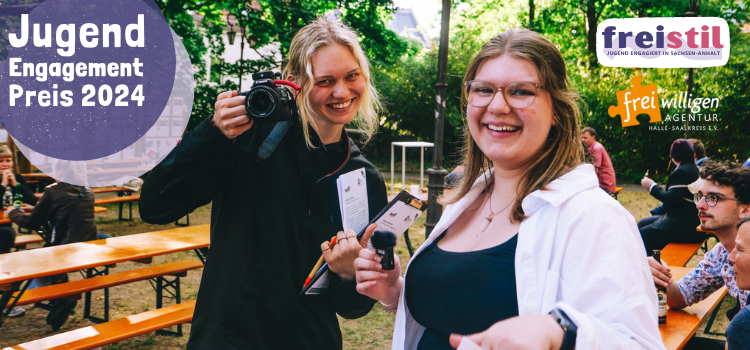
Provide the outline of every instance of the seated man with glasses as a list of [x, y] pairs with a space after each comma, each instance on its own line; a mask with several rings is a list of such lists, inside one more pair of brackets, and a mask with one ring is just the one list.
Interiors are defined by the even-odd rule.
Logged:
[[[737, 226], [743, 217], [750, 215], [750, 169], [742, 168], [738, 164], [728, 163], [716, 163], [706, 166], [701, 172], [701, 178], [705, 180], [694, 197], [699, 214], [701, 228], [715, 234], [719, 241], [704, 257], [697, 267], [674, 284], [670, 270], [665, 264], [659, 264], [652, 258], [648, 258], [654, 282], [667, 288], [667, 303], [670, 308], [683, 308], [703, 300], [725, 284], [729, 294], [737, 300], [738, 307], [727, 312], [727, 317], [731, 320], [738, 310], [747, 304], [748, 291], [739, 289], [736, 282], [734, 268], [728, 260], [730, 253], [735, 247], [735, 241], [737, 234]], [[684, 349], [724, 349], [724, 344], [706, 338], [693, 338]]]

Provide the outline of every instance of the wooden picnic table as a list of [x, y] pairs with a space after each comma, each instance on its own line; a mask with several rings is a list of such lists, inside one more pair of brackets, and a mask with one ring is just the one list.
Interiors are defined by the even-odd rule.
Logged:
[[21, 174], [26, 180], [26, 178], [43, 179], [50, 179], [52, 178], [48, 175], [44, 173], [27, 173], [25, 174]]
[[121, 262], [144, 259], [155, 256], [208, 247], [210, 243], [210, 224], [201, 225], [150, 232], [43, 248], [0, 255], [0, 285], [63, 273], [81, 270], [89, 268], [114, 264]]
[[[0, 215], [0, 224], [8, 224], [12, 223], [10, 219], [7, 217], [5, 212], [3, 211]], [[94, 212], [96, 213], [100, 213], [108, 211], [106, 207], [95, 206], [94, 208]]]
[[[123, 187], [98, 187], [96, 188], [91, 188], [91, 189], [94, 194], [98, 194], [114, 192], [121, 192], [124, 194], [128, 194], [136, 191]], [[44, 194], [42, 193], [34, 193], [35, 197], [40, 198]]]
[[[660, 331], [664, 344], [668, 350], [678, 350], [683, 348], [689, 340], [693, 337], [702, 321], [708, 317], [711, 313], [720, 303], [727, 292], [726, 287], [722, 287], [702, 301], [680, 310], [674, 309], [669, 309], [667, 313], [667, 323], [659, 325]], [[678, 280], [692, 270], [692, 268], [670, 266], [674, 281]]]
[[[20, 300], [32, 279], [105, 266], [127, 261], [147, 260], [155, 256], [195, 249], [202, 261], [202, 256], [198, 249], [210, 246], [210, 224], [158, 231], [70, 244], [16, 252], [0, 255], [0, 290], [2, 294], [0, 305], [10, 304], [12, 308], [17, 300]], [[26, 281], [16, 294], [11, 284]], [[0, 320], [0, 326], [5, 319], [4, 314]]]

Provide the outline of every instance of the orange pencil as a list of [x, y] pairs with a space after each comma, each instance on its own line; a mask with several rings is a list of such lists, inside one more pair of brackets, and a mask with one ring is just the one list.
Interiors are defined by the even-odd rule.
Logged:
[[[312, 270], [306, 279], [305, 283], [304, 283], [303, 287], [305, 287], [309, 284], [316, 273], [321, 267], [325, 261], [323, 253]], [[337, 236], [334, 236], [329, 244], [329, 248], [332, 248], [335, 244], [337, 240]]]

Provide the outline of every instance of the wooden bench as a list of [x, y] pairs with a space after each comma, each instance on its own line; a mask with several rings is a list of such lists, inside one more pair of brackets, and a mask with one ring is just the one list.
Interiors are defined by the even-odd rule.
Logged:
[[661, 250], [661, 259], [670, 266], [685, 266], [696, 252], [700, 249], [703, 243], [669, 243], [665, 248]]
[[95, 194], [105, 193], [116, 192], [120, 195], [131, 195], [134, 191], [130, 189], [123, 187], [99, 187], [97, 188], [92, 188], [92, 192]]
[[40, 236], [35, 234], [25, 234], [16, 236], [14, 246], [18, 250], [25, 249], [27, 244], [39, 243], [43, 243], [44, 239]]
[[192, 321], [195, 304], [194, 300], [183, 303], [145, 312], [120, 319], [63, 333], [17, 345], [12, 347], [5, 348], [2, 350], [40, 350], [44, 349], [51, 350], [79, 350], [92, 349], [151, 332], [156, 331], [175, 325], [179, 326], [183, 323]]
[[[138, 281], [153, 279], [157, 279], [155, 287], [158, 308], [162, 303], [164, 289], [170, 287], [174, 289], [174, 294], [171, 290], [167, 292], [173, 294], [179, 304], [179, 277], [186, 277], [187, 271], [204, 267], [200, 261], [192, 260], [185, 260], [116, 273], [103, 275], [84, 279], [27, 290], [17, 302], [17, 306], [66, 297], [79, 300], [82, 293], [86, 293], [84, 317], [97, 321], [106, 322], [109, 317], [109, 307], [108, 288]], [[104, 318], [100, 319], [90, 315], [91, 296], [90, 291], [105, 289], [104, 312]], [[175, 280], [169, 281], [165, 280], [162, 276], [175, 276]], [[8, 302], [7, 307], [12, 303]]]
[[[95, 204], [98, 205], [115, 203], [119, 203], [119, 214], [118, 219], [122, 221], [132, 221], [132, 202], [140, 200], [140, 194], [134, 194], [132, 195], [127, 195], [115, 197], [105, 198], [95, 200]], [[129, 218], [125, 219], [122, 214], [123, 207], [123, 203], [128, 203], [129, 207]], [[175, 226], [185, 227], [190, 225], [189, 220], [189, 214], [185, 215], [186, 221], [184, 224], [179, 222], [179, 220], [175, 222]]]
[[[104, 198], [95, 199], [95, 205], [102, 205], [106, 204], [119, 203], [119, 214], [118, 219], [121, 221], [132, 221], [132, 205], [133, 201], [138, 201], [141, 196], [138, 194], [134, 194], [132, 195], [120, 196], [116, 197]], [[127, 219], [123, 218], [122, 212], [123, 210], [123, 203], [128, 203], [129, 207], [129, 218]]]

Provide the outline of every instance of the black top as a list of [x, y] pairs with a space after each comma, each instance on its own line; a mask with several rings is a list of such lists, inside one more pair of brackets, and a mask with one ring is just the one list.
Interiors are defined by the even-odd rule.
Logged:
[[[37, 204], [38, 200], [23, 176], [17, 173], [13, 173], [17, 182], [21, 184], [21, 190], [24, 203], [34, 206]], [[0, 185], [0, 206], [5, 205], [2, 201], [6, 190], [5, 186]], [[11, 186], [11, 192], [15, 197], [16, 188], [15, 186]], [[0, 224], [0, 227], [11, 227], [13, 224]], [[3, 207], [3, 210], [7, 209]]]
[[342, 131], [345, 143], [323, 147], [312, 128], [310, 132], [316, 148], [307, 148], [299, 121], [295, 120], [274, 151], [265, 160], [258, 156], [258, 149], [275, 124], [256, 124], [248, 131], [250, 138], [231, 141], [207, 120], [190, 131], [162, 162], [151, 171], [142, 188], [139, 207], [141, 217], [145, 222], [163, 224], [173, 222], [196, 208], [211, 202], [211, 245], [200, 285], [187, 349], [342, 349], [342, 337], [336, 313], [347, 319], [361, 317], [370, 311], [376, 301], [356, 293], [356, 281], [345, 282], [333, 278], [326, 295], [298, 296], [308, 275], [321, 255], [320, 245], [342, 229], [336, 182], [339, 175], [362, 168], [366, 170], [370, 220], [388, 203], [383, 177]]
[[418, 323], [426, 328], [419, 342], [418, 349], [453, 349], [448, 342], [451, 333], [467, 335], [484, 331], [497, 322], [518, 315], [518, 304], [516, 291], [515, 264], [514, 260], [517, 243], [517, 235], [497, 246], [482, 250], [470, 252], [450, 252], [439, 249], [437, 242], [445, 235], [441, 235], [438, 239], [419, 254], [410, 265], [406, 280], [405, 296], [407, 305], [412, 316]]
[[[36, 205], [38, 200], [35, 196], [33, 190], [30, 189], [30, 187], [24, 177], [20, 174], [14, 173], [15, 178], [17, 183], [21, 184], [21, 188], [23, 200], [24, 203], [32, 205]], [[0, 204], [2, 198], [4, 195], [6, 190], [5, 186], [0, 185]], [[15, 197], [16, 187], [11, 185], [11, 191]]]

